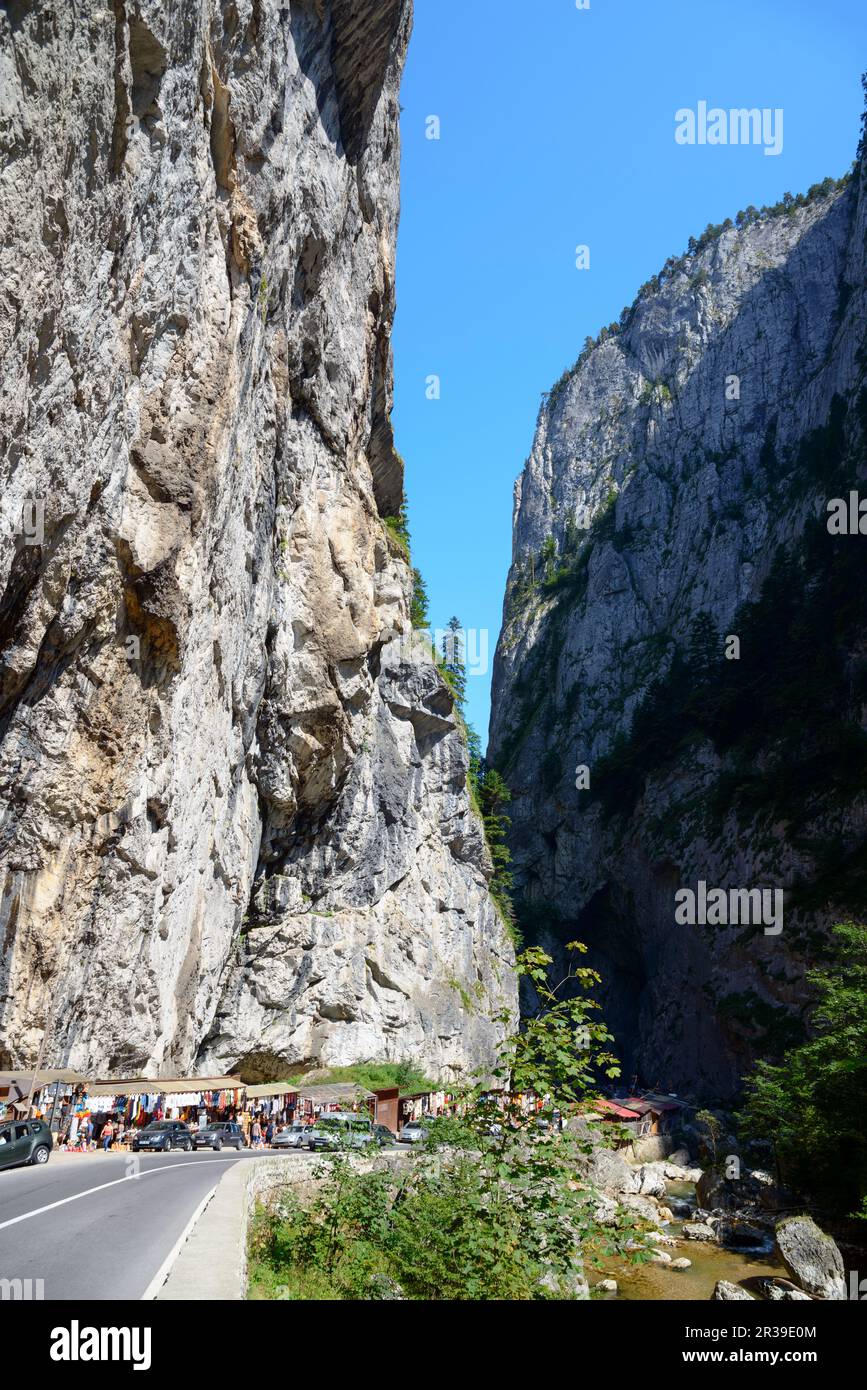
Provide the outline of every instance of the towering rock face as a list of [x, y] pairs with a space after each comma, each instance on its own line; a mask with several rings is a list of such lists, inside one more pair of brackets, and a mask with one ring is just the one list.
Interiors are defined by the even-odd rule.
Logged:
[[[514, 792], [512, 837], [525, 932], [558, 952], [572, 938], [584, 939], [605, 980], [605, 1009], [621, 1049], [625, 1077], [718, 1099], [732, 1095], [753, 1058], [774, 1055], [794, 1036], [808, 996], [804, 971], [823, 955], [830, 924], [867, 912], [865, 677], [867, 534], [829, 535], [827, 502], [867, 492], [865, 364], [867, 203], [858, 168], [845, 186], [828, 181], [802, 200], [712, 231], [642, 291], [634, 306], [593, 345], [543, 402], [530, 458], [516, 486], [513, 558], [495, 667], [491, 755]], [[784, 890], [782, 932], [769, 920], [680, 924], [677, 892], [710, 888]]]
[[486, 889], [489, 861], [466, 795], [467, 758], [447, 691], [426, 652], [408, 636], [409, 569], [383, 520], [401, 508], [402, 468], [392, 442], [390, 341], [398, 203], [398, 85], [410, 27], [410, 0], [120, 0], [69, 7], [22, 1], [0, 7], [0, 227], [4, 249], [0, 325], [2, 504], [0, 659], [0, 1058], [32, 1062], [45, 1034], [44, 1063], [117, 1071], [223, 1067], [264, 1049], [290, 1062], [414, 1058], [443, 1073], [487, 1062], [502, 1028], [494, 1016], [515, 1001], [511, 950]]

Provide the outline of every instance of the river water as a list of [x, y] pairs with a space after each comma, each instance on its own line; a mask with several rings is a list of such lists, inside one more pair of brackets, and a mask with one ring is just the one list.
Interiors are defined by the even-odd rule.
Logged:
[[[614, 1278], [618, 1284], [618, 1293], [601, 1295], [607, 1300], [709, 1301], [718, 1279], [737, 1284], [744, 1282], [754, 1297], [759, 1295], [749, 1282], [767, 1275], [788, 1277], [780, 1262], [775, 1259], [772, 1247], [756, 1252], [723, 1248], [711, 1243], [679, 1239], [684, 1220], [674, 1220], [668, 1223], [660, 1223], [659, 1229], [679, 1242], [675, 1247], [660, 1247], [673, 1258], [686, 1257], [692, 1262], [688, 1270], [672, 1270], [670, 1266], [651, 1263], [634, 1267], [621, 1258], [605, 1259], [601, 1272], [588, 1274], [591, 1287], [602, 1278]], [[694, 1185], [681, 1182], [669, 1182], [667, 1186], [668, 1194], [695, 1204]]]

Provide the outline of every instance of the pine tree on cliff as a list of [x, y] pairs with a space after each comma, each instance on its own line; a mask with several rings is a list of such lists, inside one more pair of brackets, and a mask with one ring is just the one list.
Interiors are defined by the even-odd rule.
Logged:
[[413, 585], [410, 614], [412, 627], [417, 630], [426, 630], [429, 626], [429, 603], [426, 584], [419, 568], [413, 568], [412, 573]]
[[449, 621], [442, 643], [443, 666], [459, 709], [463, 711], [466, 698], [466, 673], [464, 657], [464, 647], [461, 621], [454, 615]]

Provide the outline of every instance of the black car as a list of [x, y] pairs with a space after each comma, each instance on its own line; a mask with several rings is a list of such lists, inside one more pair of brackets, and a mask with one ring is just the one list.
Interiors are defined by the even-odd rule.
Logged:
[[35, 1120], [0, 1122], [0, 1169], [21, 1164], [35, 1164], [42, 1165], [48, 1161], [53, 1145], [50, 1129], [44, 1121]]
[[169, 1152], [174, 1148], [179, 1148], [189, 1153], [193, 1147], [193, 1135], [187, 1125], [181, 1121], [165, 1120], [150, 1123], [136, 1134], [133, 1141], [133, 1151], [152, 1151]]
[[374, 1137], [379, 1147], [388, 1147], [396, 1145], [396, 1137], [387, 1126], [380, 1124], [373, 1124], [373, 1131]]
[[207, 1147], [218, 1153], [224, 1145], [232, 1147], [240, 1151], [245, 1145], [244, 1135], [241, 1126], [235, 1122], [212, 1122], [203, 1130], [196, 1131], [193, 1136], [194, 1144], [196, 1149]]

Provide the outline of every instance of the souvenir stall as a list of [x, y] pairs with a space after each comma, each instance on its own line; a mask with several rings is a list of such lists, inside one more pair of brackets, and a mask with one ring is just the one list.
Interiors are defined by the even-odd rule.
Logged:
[[125, 1080], [101, 1081], [89, 1089], [88, 1097], [103, 1118], [99, 1129], [109, 1118], [120, 1132], [122, 1143], [150, 1122], [166, 1119], [182, 1120], [192, 1128], [204, 1128], [209, 1122], [237, 1119], [242, 1106], [244, 1087], [238, 1077], [221, 1076], [200, 1078], [136, 1078]]
[[370, 1110], [371, 1114], [376, 1101], [376, 1095], [353, 1082], [313, 1084], [299, 1086], [295, 1116], [296, 1121], [313, 1124], [319, 1115], [331, 1112], [363, 1111]]
[[411, 1121], [417, 1121], [426, 1116], [439, 1116], [453, 1112], [457, 1103], [456, 1097], [444, 1090], [432, 1092], [421, 1092], [402, 1095], [399, 1100], [398, 1109], [398, 1118], [399, 1128]]
[[73, 1097], [86, 1085], [86, 1077], [72, 1070], [54, 1069], [34, 1072], [25, 1070], [0, 1072], [0, 1119], [30, 1114], [35, 1118], [48, 1119], [55, 1131], [59, 1129], [70, 1109]]
[[257, 1119], [264, 1130], [272, 1122], [279, 1128], [292, 1123], [295, 1118], [298, 1104], [298, 1088], [284, 1081], [246, 1087], [245, 1119], [252, 1125], [253, 1119]]
[[109, 1102], [103, 1098], [91, 1098], [89, 1094], [89, 1084], [76, 1086], [68, 1108], [64, 1113], [58, 1136], [58, 1142], [61, 1149], [76, 1152], [87, 1152], [94, 1144], [94, 1137], [97, 1127], [103, 1123], [101, 1117], [107, 1109]]

